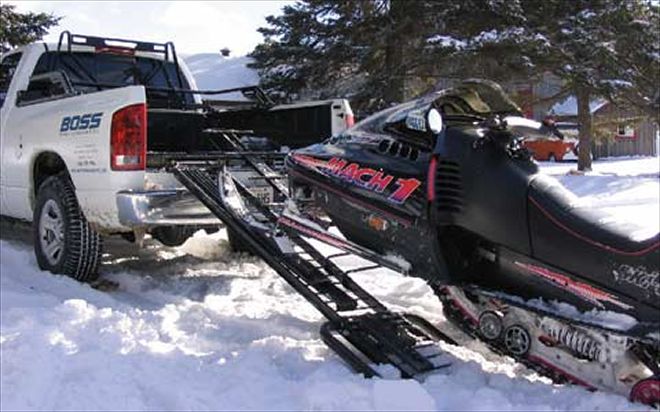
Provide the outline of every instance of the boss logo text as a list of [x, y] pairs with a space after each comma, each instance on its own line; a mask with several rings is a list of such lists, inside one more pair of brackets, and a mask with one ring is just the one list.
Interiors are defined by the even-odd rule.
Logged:
[[60, 132], [78, 131], [89, 130], [95, 129], [99, 127], [101, 122], [103, 113], [91, 113], [80, 115], [67, 116], [62, 119], [60, 126]]

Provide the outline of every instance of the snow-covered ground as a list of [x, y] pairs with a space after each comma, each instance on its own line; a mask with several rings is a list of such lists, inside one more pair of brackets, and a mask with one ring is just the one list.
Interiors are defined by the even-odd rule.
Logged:
[[[322, 317], [259, 259], [229, 252], [224, 230], [210, 236], [200, 232], [179, 248], [168, 248], [149, 240], [143, 250], [117, 239], [107, 240], [102, 269], [103, 277], [120, 283], [118, 291], [102, 292], [68, 279], [39, 271], [31, 249], [30, 231], [25, 225], [3, 221], [0, 231], [0, 408], [4, 410], [88, 410], [92, 409], [131, 410], [171, 410], [180, 409], [339, 410], [641, 410], [643, 405], [629, 403], [625, 397], [568, 386], [558, 386], [506, 358], [489, 354], [479, 342], [467, 342], [464, 348], [445, 346], [454, 363], [446, 373], [429, 376], [425, 381], [390, 379], [365, 379], [349, 371], [318, 337]], [[660, 189], [658, 175], [660, 165], [657, 157], [596, 162], [593, 173], [585, 177], [564, 174], [576, 164], [546, 164], [542, 167], [595, 207], [616, 212], [616, 219], [643, 219], [657, 232]], [[383, 270], [356, 275], [358, 281], [393, 308], [412, 311], [442, 324], [441, 306], [424, 282]], [[348, 258], [347, 264], [357, 264], [356, 259]]]

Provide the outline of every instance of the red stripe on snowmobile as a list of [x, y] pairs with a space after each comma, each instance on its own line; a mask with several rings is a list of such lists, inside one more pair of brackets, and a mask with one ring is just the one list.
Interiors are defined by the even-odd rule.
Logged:
[[582, 380], [567, 372], [559, 367], [548, 361], [543, 358], [536, 355], [529, 354], [528, 357], [529, 360], [539, 363], [547, 367], [564, 376], [575, 383], [585, 387], [590, 390], [596, 390], [597, 388]]
[[282, 216], [278, 219], [278, 223], [288, 226], [314, 238], [324, 241], [324, 242], [341, 249], [350, 249], [350, 245], [334, 237], [325, 235], [320, 232], [307, 227], [291, 219]]
[[445, 291], [451, 298], [452, 299], [452, 303], [455, 304], [459, 311], [463, 313], [463, 315], [467, 317], [474, 325], [478, 325], [479, 321], [477, 317], [472, 314], [466, 307], [461, 304], [460, 299], [453, 294], [449, 288], [446, 288]]
[[315, 158], [311, 156], [294, 153], [291, 156], [294, 160], [300, 164], [314, 168], [324, 168], [328, 167], [332, 168], [333, 165], [330, 164], [326, 161], [319, 159]]
[[373, 210], [397, 221], [407, 227], [412, 225], [413, 221], [412, 219], [407, 219], [377, 207], [372, 204], [368, 203], [346, 193], [331, 186], [314, 179], [294, 170], [290, 170], [289, 174], [308, 181], [323, 188], [323, 189], [334, 193], [341, 197], [348, 199], [352, 202], [356, 203], [367, 209]]
[[601, 301], [605, 301], [620, 307], [623, 309], [628, 310], [633, 307], [621, 302], [613, 295], [587, 284], [575, 280], [565, 275], [558, 273], [546, 268], [516, 261], [515, 265], [521, 267], [534, 274], [538, 275], [567, 291], [599, 307], [604, 308]]
[[427, 197], [428, 201], [433, 201], [435, 198], [435, 182], [437, 162], [437, 157], [433, 156], [430, 162], [428, 171], [427, 184]]
[[648, 253], [660, 247], [660, 241], [642, 250], [632, 252], [620, 250], [608, 245], [603, 244], [589, 238], [576, 232], [563, 224], [542, 207], [532, 196], [528, 196], [529, 200], [549, 219], [556, 225], [575, 237], [595, 246], [617, 254], [629, 256], [640, 256]]

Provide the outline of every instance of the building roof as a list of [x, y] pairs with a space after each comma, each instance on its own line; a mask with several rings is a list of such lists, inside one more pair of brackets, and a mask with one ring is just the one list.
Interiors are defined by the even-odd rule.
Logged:
[[[558, 116], [577, 116], [577, 100], [574, 95], [570, 95], [562, 101], [557, 102], [549, 109], [548, 114]], [[609, 103], [606, 99], [598, 98], [596, 99], [592, 99], [589, 105], [590, 107], [590, 112], [593, 114]]]

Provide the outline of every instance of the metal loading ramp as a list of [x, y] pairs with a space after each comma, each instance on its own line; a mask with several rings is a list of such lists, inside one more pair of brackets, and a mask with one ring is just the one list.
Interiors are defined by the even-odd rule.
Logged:
[[[398, 369], [404, 378], [419, 377], [430, 372], [449, 366], [443, 351], [439, 348], [438, 341], [455, 342], [421, 317], [392, 312], [353, 280], [349, 274], [386, 266], [393, 268], [392, 264], [345, 240], [341, 240], [348, 252], [324, 256], [303, 236], [316, 238], [337, 247], [331, 240], [340, 238], [326, 232], [314, 237], [314, 231], [321, 233], [321, 229], [305, 225], [303, 220], [284, 213], [284, 204], [288, 199], [287, 187], [283, 185], [283, 177], [268, 167], [265, 160], [256, 154], [244, 152], [232, 134], [226, 134], [225, 138], [236, 146], [237, 152], [211, 160], [172, 160], [169, 168], [179, 181], [211, 211], [251, 252], [260, 257], [327, 319], [319, 331], [323, 341], [349, 365], [356, 371], [368, 377], [380, 376], [378, 365], [389, 364]], [[268, 203], [254, 195], [249, 188], [235, 177], [227, 166], [228, 159], [234, 160], [238, 157], [243, 158], [245, 165], [253, 170], [274, 189], [278, 204]], [[337, 258], [354, 254], [377, 263], [345, 271], [334, 262]]]

